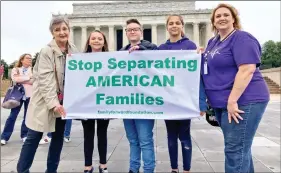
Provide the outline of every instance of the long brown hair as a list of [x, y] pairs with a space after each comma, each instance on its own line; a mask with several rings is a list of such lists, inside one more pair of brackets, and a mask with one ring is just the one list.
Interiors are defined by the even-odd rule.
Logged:
[[22, 67], [22, 62], [21, 62], [25, 57], [26, 55], [30, 55], [28, 56], [32, 57], [31, 54], [25, 53], [23, 54], [22, 54], [17, 62], [14, 67], [18, 68]]
[[[173, 15], [169, 15], [166, 21], [166, 29], [168, 26], [168, 24], [171, 17], [175, 17], [175, 16], [179, 18], [182, 25], [183, 25], [183, 29], [184, 29], [184, 21], [182, 16], [177, 14], [171, 14]], [[183, 30], [181, 32], [181, 36], [183, 37], [185, 35]]]
[[90, 38], [92, 34], [92, 33], [97, 32], [101, 34], [102, 34], [104, 41], [104, 46], [102, 48], [102, 52], [106, 52], [110, 51], [108, 49], [108, 45], [107, 40], [104, 34], [105, 33], [100, 32], [102, 31], [96, 30], [90, 33], [85, 46], [84, 50], [85, 54], [87, 52], [92, 52], [92, 49], [90, 45], [89, 44]]
[[215, 15], [216, 10], [218, 10], [220, 8], [226, 8], [230, 11], [232, 16], [234, 20], [233, 27], [236, 29], [242, 29], [240, 20], [238, 12], [236, 8], [229, 4], [221, 3], [217, 5], [217, 7], [213, 9], [211, 17], [212, 26], [212, 30], [217, 34], [218, 32], [214, 25]]

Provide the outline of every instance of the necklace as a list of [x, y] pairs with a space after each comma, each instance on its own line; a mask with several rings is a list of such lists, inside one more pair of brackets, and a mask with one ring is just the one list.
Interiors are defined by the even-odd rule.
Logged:
[[222, 43], [233, 34], [236, 30], [234, 28], [223, 40], [219, 41], [216, 40], [219, 40], [219, 35], [214, 38], [211, 43], [212, 45], [210, 49], [204, 54], [204, 74], [208, 74], [208, 54], [212, 54], [211, 53], [216, 45], [217, 48], [220, 44], [221, 43]]
[[223, 42], [233, 34], [236, 30], [237, 29], [233, 29], [225, 38], [220, 41], [221, 42]]
[[212, 53], [212, 51], [214, 47], [220, 45], [218, 44], [222, 43], [230, 37], [236, 30], [237, 29], [233, 29], [224, 39], [218, 42], [217, 40], [219, 40], [219, 35], [215, 37], [212, 41], [212, 42], [216, 41], [217, 42], [213, 43], [212, 47], [208, 50], [210, 51], [208, 51], [204, 54], [205, 60], [206, 62], [207, 60], [207, 56], [211, 51]]

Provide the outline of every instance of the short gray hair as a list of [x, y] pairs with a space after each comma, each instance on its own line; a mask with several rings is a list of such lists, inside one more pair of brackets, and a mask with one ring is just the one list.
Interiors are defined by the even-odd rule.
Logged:
[[54, 26], [59, 24], [64, 23], [67, 25], [68, 29], [70, 29], [69, 24], [69, 23], [68, 19], [62, 16], [55, 16], [57, 17], [53, 17], [50, 23], [49, 29], [52, 34], [54, 27]]

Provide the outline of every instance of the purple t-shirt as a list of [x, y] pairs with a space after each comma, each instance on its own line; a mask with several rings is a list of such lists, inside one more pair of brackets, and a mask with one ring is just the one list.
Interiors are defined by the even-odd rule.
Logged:
[[[258, 68], [261, 62], [260, 58], [261, 54], [261, 47], [258, 41], [250, 34], [244, 31], [236, 30], [224, 40], [222, 42], [218, 36], [209, 40], [208, 45], [205, 51], [202, 55], [202, 65], [201, 71], [203, 79], [205, 85], [205, 89], [207, 97], [212, 107], [217, 108], [223, 108], [227, 107], [227, 101], [235, 81], [235, 77], [238, 71], [238, 67], [243, 64], [256, 64], [257, 68], [253, 75], [252, 79], [241, 96], [238, 101], [238, 105], [244, 105], [255, 102], [269, 101], [269, 91], [267, 86]], [[208, 74], [204, 74], [204, 62], [207, 61]]]

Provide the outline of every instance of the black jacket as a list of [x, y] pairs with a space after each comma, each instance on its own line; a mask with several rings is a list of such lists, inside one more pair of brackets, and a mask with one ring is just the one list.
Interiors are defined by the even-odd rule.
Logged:
[[[141, 42], [137, 45], [140, 47], [139, 50], [156, 50], [158, 49], [157, 45], [154, 44], [146, 40], [141, 40]], [[124, 51], [129, 50], [130, 46], [130, 44], [128, 44], [128, 45], [120, 49], [119, 51]]]

